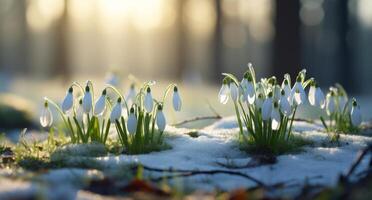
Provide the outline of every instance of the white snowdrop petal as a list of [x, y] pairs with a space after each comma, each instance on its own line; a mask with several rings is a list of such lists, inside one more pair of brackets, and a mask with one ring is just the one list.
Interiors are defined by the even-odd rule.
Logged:
[[53, 121], [53, 116], [51, 111], [48, 107], [44, 107], [41, 113], [40, 119], [40, 123], [42, 127], [50, 127], [52, 125]]
[[265, 121], [270, 119], [272, 110], [272, 100], [271, 98], [267, 98], [263, 103], [262, 108], [262, 119], [265, 120]]
[[276, 108], [275, 107], [272, 111], [271, 115], [272, 123], [272, 129], [274, 130], [278, 130], [280, 125], [280, 114], [278, 109]]
[[353, 126], [358, 126], [362, 123], [362, 119], [361, 112], [359, 107], [353, 106], [351, 110], [351, 121]]
[[156, 124], [159, 130], [160, 132], [161, 130], [161, 132], [165, 130], [166, 124], [166, 120], [164, 114], [161, 110], [158, 110], [157, 114], [156, 115]]
[[235, 83], [231, 82], [233, 83], [230, 83], [230, 94], [233, 101], [236, 102], [238, 100], [239, 94], [239, 90]]
[[117, 102], [113, 109], [112, 110], [110, 116], [110, 121], [113, 123], [121, 117], [122, 111], [122, 107], [120, 102]]
[[89, 113], [91, 111], [92, 107], [92, 96], [90, 92], [86, 92], [83, 98], [83, 104], [82, 102], [83, 109], [85, 113]]
[[223, 104], [226, 104], [228, 102], [229, 96], [229, 88], [227, 84], [223, 84], [221, 87], [220, 91], [219, 92], [218, 99], [219, 97], [219, 102]]
[[174, 92], [173, 95], [173, 107], [175, 111], [179, 111], [181, 110], [182, 102], [178, 91], [176, 92]]
[[288, 117], [290, 116], [292, 112], [292, 108], [289, 103], [288, 100], [285, 95], [283, 96], [282, 96], [279, 103], [280, 103], [280, 109], [284, 115]]
[[136, 133], [137, 125], [137, 119], [134, 113], [130, 113], [129, 118], [128, 116], [127, 127], [128, 131], [130, 134], [134, 134]]
[[329, 115], [335, 112], [336, 106], [335, 108], [336, 104], [335, 106], [335, 101], [334, 97], [329, 95], [327, 98], [326, 107], [327, 114]]
[[145, 96], [144, 102], [144, 106], [147, 112], [150, 112], [148, 113], [152, 112], [153, 106], [153, 99], [151, 93], [152, 92], [147, 92]]
[[99, 99], [96, 102], [94, 109], [94, 115], [98, 116], [103, 114], [104, 111], [106, 107], [106, 99], [105, 95], [101, 95]]
[[62, 103], [62, 106], [61, 107], [63, 112], [66, 113], [70, 111], [72, 109], [73, 105], [73, 94], [70, 92], [68, 92], [65, 97]]
[[247, 90], [246, 88], [247, 94], [247, 99], [249, 104], [252, 105], [254, 103], [256, 95], [255, 96], [255, 91], [254, 86], [252, 82], [249, 82], [247, 86]]
[[309, 94], [308, 96], [310, 105], [315, 106], [316, 106], [316, 88], [315, 86], [311, 86], [309, 90]]

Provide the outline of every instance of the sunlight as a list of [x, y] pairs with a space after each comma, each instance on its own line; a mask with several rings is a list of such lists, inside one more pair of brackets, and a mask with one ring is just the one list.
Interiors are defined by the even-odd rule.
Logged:
[[46, 29], [56, 20], [61, 16], [63, 11], [64, 5], [64, 1], [62, 0], [57, 0], [53, 1], [47, 0], [32, 0], [34, 1], [30, 1], [28, 6], [26, 15], [27, 23], [33, 31], [42, 31]]
[[214, 8], [213, 1], [209, 0], [188, 0], [185, 5], [185, 11], [184, 16], [186, 25], [190, 29], [191, 33], [197, 36], [201, 37], [205, 37], [211, 34], [212, 33], [215, 26], [216, 20], [216, 14]]

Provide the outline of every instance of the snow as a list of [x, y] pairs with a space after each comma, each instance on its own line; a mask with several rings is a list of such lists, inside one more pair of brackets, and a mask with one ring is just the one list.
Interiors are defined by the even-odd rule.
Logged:
[[[278, 162], [274, 164], [248, 168], [228, 169], [218, 163], [231, 164], [241, 166], [249, 162], [252, 157], [238, 149], [236, 142], [237, 135], [239, 130], [236, 123], [235, 117], [226, 117], [198, 131], [199, 137], [191, 137], [185, 133], [196, 130], [167, 126], [166, 131], [168, 135], [166, 142], [173, 147], [163, 151], [140, 155], [112, 155], [90, 158], [101, 164], [104, 169], [114, 169], [130, 163], [141, 163], [147, 166], [166, 169], [170, 168], [188, 170], [228, 170], [241, 172], [252, 176], [268, 185], [284, 182], [301, 184], [308, 183], [330, 186], [334, 186], [338, 179], [339, 175], [347, 170], [356, 157], [358, 152], [372, 142], [372, 138], [365, 135], [341, 135], [340, 145], [330, 145], [328, 135], [321, 131], [320, 123], [310, 124], [306, 122], [294, 122], [294, 129], [296, 134], [314, 142], [311, 146], [305, 147], [303, 152], [278, 156]], [[89, 170], [65, 168], [65, 169], [52, 170], [37, 177], [36, 185], [22, 182], [11, 190], [12, 186], [3, 182], [9, 180], [0, 178], [0, 185], [8, 185], [4, 188], [0, 188], [0, 199], [5, 195], [9, 195], [16, 190], [22, 193], [32, 193], [40, 182], [47, 183], [50, 192], [53, 188], [58, 187], [60, 192], [67, 190], [74, 191], [70, 197], [74, 198], [76, 194], [83, 194], [78, 191], [87, 180], [103, 178], [102, 172], [95, 170]], [[177, 184], [177, 181], [188, 188], [209, 191], [216, 189], [229, 190], [255, 186], [255, 183], [242, 177], [224, 174], [202, 175], [188, 177], [184, 177], [171, 183]], [[294, 189], [285, 189], [277, 191], [271, 195], [293, 195], [300, 191], [301, 187]], [[363, 159], [357, 171], [363, 171], [368, 165], [369, 157]], [[156, 177], [164, 175], [164, 173], [150, 172], [144, 174]], [[72, 159], [85, 158], [86, 152], [81, 154], [76, 153]], [[1, 172], [0, 177], [7, 173]]]
[[[320, 132], [321, 124], [310, 124], [306, 122], [295, 122], [294, 125], [295, 134], [303, 136], [305, 138], [314, 142], [314, 146], [304, 148], [304, 152], [279, 156], [276, 164], [236, 170], [250, 175], [260, 180], [269, 185], [281, 182], [294, 181], [302, 183], [306, 180], [310, 183], [334, 186], [340, 174], [349, 168], [352, 162], [355, 158], [359, 150], [366, 146], [368, 142], [372, 142], [371, 138], [366, 136], [352, 135], [341, 135], [340, 145], [324, 145], [329, 143], [329, 139], [326, 133]], [[144, 155], [125, 155], [100, 157], [96, 159], [101, 162], [106, 166], [113, 166], [132, 162], [139, 163], [148, 166], [165, 169], [170, 168], [188, 170], [198, 169], [199, 170], [230, 170], [218, 164], [222, 162], [229, 163], [233, 163], [239, 166], [250, 161], [250, 156], [239, 150], [236, 144], [236, 136], [239, 130], [235, 121], [235, 117], [228, 117], [200, 130], [199, 137], [195, 138], [189, 137], [186, 133], [192, 130], [174, 128], [168, 126], [166, 129], [172, 137], [167, 141], [172, 147], [172, 149], [160, 152], [155, 152]], [[227, 190], [231, 190], [242, 187], [250, 187], [256, 185], [251, 181], [239, 177], [228, 175], [201, 175], [198, 177], [187, 177], [184, 181], [192, 182], [192, 186], [196, 189], [200, 189], [209, 190], [217, 188]], [[361, 170], [368, 165], [368, 160], [364, 159], [359, 170]], [[206, 179], [211, 183], [205, 184]], [[155, 175], [152, 171], [151, 175]]]

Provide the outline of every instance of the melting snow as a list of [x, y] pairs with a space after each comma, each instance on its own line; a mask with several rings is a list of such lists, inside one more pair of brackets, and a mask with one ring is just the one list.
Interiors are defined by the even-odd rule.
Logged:
[[[356, 157], [358, 151], [372, 141], [372, 137], [357, 135], [341, 135], [341, 145], [327, 145], [329, 140], [327, 134], [321, 131], [321, 125], [302, 122], [294, 122], [294, 132], [314, 142], [313, 146], [305, 147], [304, 152], [279, 156], [277, 164], [261, 166], [253, 168], [227, 169], [217, 163], [232, 163], [242, 166], [250, 161], [251, 157], [237, 148], [236, 141], [238, 128], [234, 117], [228, 117], [198, 131], [199, 137], [193, 138], [186, 134], [195, 130], [168, 126], [165, 130], [168, 132], [167, 143], [171, 145], [172, 149], [140, 155], [111, 155], [94, 158], [106, 168], [115, 168], [130, 163], [141, 163], [147, 166], [166, 169], [170, 168], [188, 170], [232, 170], [248, 174], [268, 185], [283, 182], [300, 184], [308, 183], [319, 184], [327, 186], [334, 186], [340, 174], [347, 170]], [[243, 187], [255, 186], [254, 182], [240, 177], [223, 174], [216, 175], [201, 175], [190, 177], [185, 177], [179, 180], [189, 188], [207, 190], [207, 191], [215, 189], [231, 190]], [[41, 175], [40, 179], [52, 185], [58, 183], [73, 186], [80, 179], [93, 178], [101, 175], [97, 171], [92, 171], [73, 169], [73, 176], [71, 169], [62, 169], [58, 170], [52, 170], [48, 173]], [[36, 188], [22, 182], [13, 189], [28, 193]], [[0, 197], [10, 193], [12, 185], [3, 184], [4, 178], [0, 184], [8, 186], [0, 189]], [[294, 194], [300, 190], [299, 186], [296, 190], [282, 190], [275, 194]], [[361, 171], [368, 166], [369, 157], [363, 160], [357, 171]], [[151, 177], [165, 175], [161, 173], [151, 172]]]

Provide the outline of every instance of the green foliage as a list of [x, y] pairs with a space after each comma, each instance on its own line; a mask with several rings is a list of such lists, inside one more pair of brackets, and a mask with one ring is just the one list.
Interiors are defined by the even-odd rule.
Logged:
[[[275, 119], [280, 123], [278, 127], [273, 126], [274, 120], [272, 115], [269, 119], [263, 119], [263, 110], [266, 108], [256, 102], [254, 103], [249, 103], [244, 99], [248, 90], [248, 86], [244, 85], [243, 82], [250, 80], [248, 84], [252, 84], [256, 100], [255, 101], [268, 99], [272, 99], [272, 109], [279, 109], [279, 100], [281, 100], [280, 94], [284, 95], [283, 91], [279, 85], [277, 84], [276, 77], [271, 77], [267, 79], [263, 79], [259, 82], [255, 82], [256, 78], [254, 77], [255, 73], [253, 67], [250, 66], [248, 71], [245, 74], [241, 84], [233, 74], [224, 73], [225, 77], [224, 84], [235, 84], [239, 90], [239, 94], [237, 100], [232, 99], [239, 127], [239, 141], [246, 147], [250, 146], [248, 149], [263, 153], [278, 154], [285, 152], [293, 146], [296, 146], [296, 142], [291, 135], [294, 118], [297, 110], [298, 105], [291, 102], [291, 113], [286, 114], [280, 109], [280, 119]], [[301, 81], [301, 87], [305, 88], [313, 79], [305, 80], [306, 75], [306, 71], [304, 71], [299, 72], [297, 79]], [[289, 75], [285, 75], [285, 80], [290, 83], [290, 79]]]
[[276, 155], [280, 155], [290, 153], [297, 153], [303, 151], [300, 149], [304, 146], [312, 145], [314, 143], [310, 141], [298, 136], [291, 135], [289, 140], [280, 140], [274, 144], [270, 146], [265, 146], [265, 147], [255, 142], [254, 138], [250, 137], [249, 137], [248, 141], [239, 140], [240, 147], [242, 150], [247, 152], [251, 154], [263, 154]]
[[338, 83], [335, 87], [331, 87], [329, 92], [327, 95], [327, 101], [334, 101], [335, 109], [331, 110], [327, 107], [328, 121], [321, 116], [320, 119], [325, 129], [329, 134], [332, 141], [338, 141], [339, 137], [339, 133], [356, 133], [360, 132], [360, 127], [353, 126], [351, 119], [350, 111], [351, 107], [351, 102], [348, 97], [348, 95], [344, 88]]

